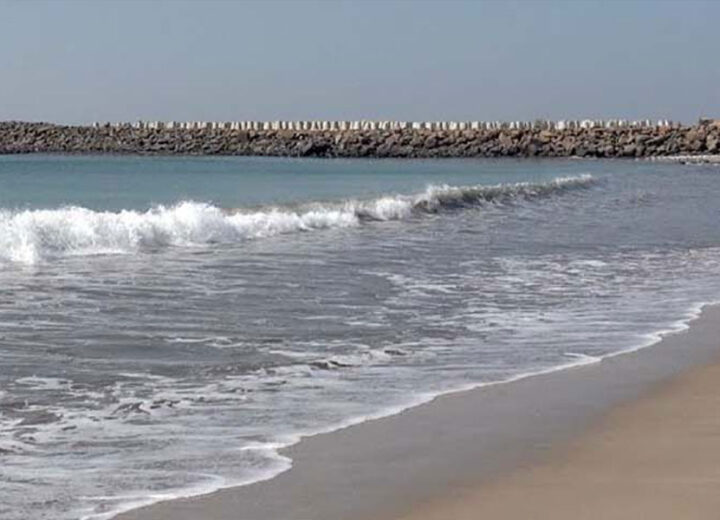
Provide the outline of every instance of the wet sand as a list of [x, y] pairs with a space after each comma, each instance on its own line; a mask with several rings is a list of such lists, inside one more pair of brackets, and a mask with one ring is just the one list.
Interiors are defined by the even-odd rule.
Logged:
[[377, 520], [419, 520], [479, 518], [491, 515], [502, 518], [700, 518], [711, 505], [717, 513], [720, 488], [720, 370], [720, 307], [708, 307], [686, 332], [669, 335], [654, 347], [606, 359], [600, 363], [440, 397], [433, 401], [391, 417], [308, 438], [282, 452], [293, 459], [293, 468], [272, 480], [192, 498], [163, 502], [118, 516], [124, 520]]

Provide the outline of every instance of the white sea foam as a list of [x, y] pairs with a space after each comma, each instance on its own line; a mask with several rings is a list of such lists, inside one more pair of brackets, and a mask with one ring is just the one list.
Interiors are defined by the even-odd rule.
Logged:
[[[198, 485], [161, 494], [150, 494], [128, 497], [107, 513], [85, 515], [81, 520], [108, 520], [121, 513], [151, 504], [180, 498], [206, 495], [221, 489], [246, 485], [271, 479], [292, 468], [292, 459], [281, 454], [282, 450], [298, 443], [304, 438], [345, 429], [369, 421], [377, 420], [399, 414], [404, 411], [430, 402], [443, 395], [469, 391], [481, 388], [511, 383], [530, 378], [601, 362], [605, 358], [650, 346], [651, 344], [644, 345], [603, 356], [592, 356], [568, 352], [564, 354], [570, 361], [539, 369], [519, 373], [499, 380], [451, 386], [439, 391], [418, 392], [411, 396], [407, 396], [404, 402], [382, 408], [373, 412], [349, 417], [342, 421], [331, 424], [280, 436], [276, 442], [262, 443], [254, 443], [238, 448], [238, 451], [261, 451], [273, 464], [261, 471], [234, 481], [218, 479], [203, 485]], [[678, 322], [671, 330], [658, 333], [653, 344], [661, 340], [665, 334], [689, 327], [690, 322], [697, 318], [703, 305], [698, 305], [685, 319]], [[119, 497], [107, 497], [115, 499]]]
[[370, 200], [349, 200], [342, 203], [309, 204], [295, 209], [276, 207], [262, 208], [254, 211], [244, 210], [227, 211], [207, 203], [185, 201], [173, 206], [159, 206], [145, 212], [125, 210], [119, 212], [95, 211], [82, 207], [36, 210], [0, 210], [0, 261], [30, 264], [65, 256], [133, 253], [143, 249], [152, 249], [173, 246], [195, 246], [216, 243], [234, 243], [282, 234], [322, 229], [356, 227], [367, 221], [403, 220], [414, 214], [464, 208], [490, 203], [497, 204], [546, 196], [572, 189], [588, 187], [595, 181], [589, 174], [555, 179], [544, 183], [524, 183], [461, 187], [431, 186], [424, 192], [414, 195], [393, 195]]

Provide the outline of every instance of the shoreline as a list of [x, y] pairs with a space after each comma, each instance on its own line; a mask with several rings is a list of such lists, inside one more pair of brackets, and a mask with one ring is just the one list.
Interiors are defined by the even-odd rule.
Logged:
[[457, 486], [468, 489], [524, 466], [544, 460], [550, 452], [571, 442], [590, 428], [608, 410], [639, 398], [652, 388], [690, 369], [720, 358], [720, 347], [714, 340], [713, 325], [720, 317], [720, 305], [704, 306], [699, 317], [690, 320], [689, 329], [666, 333], [659, 342], [609, 355], [599, 362], [555, 369], [544, 373], [527, 375], [512, 381], [494, 383], [443, 394], [399, 413], [302, 438], [299, 442], [279, 451], [293, 461], [292, 468], [269, 479], [238, 487], [229, 487], [207, 494], [162, 501], [112, 516], [118, 520], [219, 519], [259, 520], [263, 518], [302, 520], [393, 518], [407, 514], [416, 504], [435, 503], [455, 494]]
[[474, 520], [478, 518], [500, 518], [508, 520], [549, 517], [559, 520], [652, 518], [656, 520], [693, 519], [701, 520], [715, 518], [720, 507], [719, 475], [720, 459], [720, 417], [716, 413], [720, 398], [720, 358], [711, 364], [694, 368], [657, 386], [635, 400], [614, 407], [578, 438], [552, 451], [546, 459], [514, 470], [475, 487], [466, 486], [445, 497], [412, 505], [407, 513], [384, 520]]

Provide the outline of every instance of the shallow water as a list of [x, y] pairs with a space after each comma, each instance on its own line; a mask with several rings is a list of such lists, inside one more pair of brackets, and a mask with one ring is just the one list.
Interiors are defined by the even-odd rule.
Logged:
[[267, 478], [289, 466], [274, 450], [308, 434], [402, 408], [443, 391], [567, 365], [590, 362], [608, 354], [652, 344], [659, 333], [683, 326], [703, 302], [718, 300], [720, 256], [720, 168], [619, 161], [402, 161], [24, 156], [0, 158], [0, 308], [0, 519], [98, 518], [130, 505]]

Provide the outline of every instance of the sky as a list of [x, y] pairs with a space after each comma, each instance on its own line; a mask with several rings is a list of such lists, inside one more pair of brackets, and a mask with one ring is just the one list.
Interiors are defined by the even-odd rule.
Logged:
[[174, 120], [380, 119], [411, 120], [516, 120], [588, 118], [665, 118], [691, 123], [701, 116], [720, 117], [720, 71], [718, 26], [720, 1], [568, 0], [483, 1], [299, 0], [272, 1], [58, 0], [0, 0], [0, 119], [81, 123], [99, 121]]

